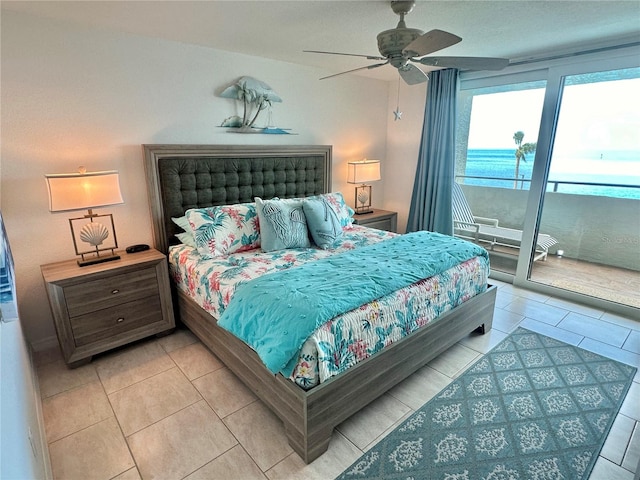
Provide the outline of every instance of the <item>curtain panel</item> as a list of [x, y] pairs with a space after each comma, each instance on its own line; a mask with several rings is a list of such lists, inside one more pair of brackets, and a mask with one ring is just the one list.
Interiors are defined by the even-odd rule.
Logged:
[[430, 72], [422, 136], [406, 232], [425, 230], [437, 232], [449, 235], [453, 235], [452, 202], [452, 184], [454, 180], [455, 152], [455, 135], [458, 82], [458, 69], [448, 69]]

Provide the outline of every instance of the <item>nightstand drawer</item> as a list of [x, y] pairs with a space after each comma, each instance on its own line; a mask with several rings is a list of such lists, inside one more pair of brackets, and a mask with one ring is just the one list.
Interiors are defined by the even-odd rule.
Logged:
[[392, 222], [390, 218], [386, 218], [388, 219], [373, 221], [369, 222], [365, 224], [367, 227], [381, 230], [390, 231], [394, 231], [392, 224]]
[[155, 268], [151, 267], [132, 273], [116, 275], [110, 277], [69, 286], [65, 288], [65, 296], [69, 316], [74, 317], [153, 295], [158, 289]]
[[58, 339], [65, 361], [72, 369], [90, 361], [94, 355], [155, 334], [164, 334], [175, 327], [166, 256], [154, 248], [133, 254], [123, 254], [118, 260], [80, 267], [75, 259], [48, 264], [41, 267]]
[[156, 295], [79, 316], [72, 317], [70, 321], [76, 346], [85, 345], [132, 330], [139, 327], [163, 320], [160, 298]]
[[372, 213], [358, 215], [354, 215], [354, 223], [371, 228], [388, 231], [396, 233], [397, 231], [397, 212], [389, 211], [378, 209], [373, 209]]

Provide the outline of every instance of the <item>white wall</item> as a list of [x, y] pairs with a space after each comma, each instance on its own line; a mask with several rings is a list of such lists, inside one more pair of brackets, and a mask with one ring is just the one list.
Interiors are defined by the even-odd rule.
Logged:
[[25, 341], [20, 320], [15, 320], [8, 322], [0, 321], [0, 375], [2, 383], [0, 391], [0, 479], [39, 479], [52, 478], [42, 415], [39, 390], [28, 347]]
[[[95, 29], [91, 30], [42, 18], [4, 11], [1, 18], [2, 66], [2, 176], [0, 180], [0, 200], [17, 267], [18, 294], [26, 337], [38, 348], [52, 343], [55, 335], [39, 265], [74, 257], [67, 219], [75, 215], [49, 212], [44, 174], [75, 171], [80, 164], [90, 170], [119, 169], [125, 204], [101, 210], [113, 213], [120, 247], [135, 243], [152, 243], [151, 227], [140, 144], [149, 143], [228, 144], [331, 144], [334, 156], [333, 189], [343, 191], [349, 202], [353, 186], [345, 183], [347, 161], [364, 157], [384, 159], [383, 180], [373, 185], [374, 206], [400, 211], [401, 226], [406, 220], [417, 151], [421, 128], [425, 86], [402, 86], [400, 108], [406, 112], [400, 122], [392, 123], [398, 85], [348, 74], [329, 81], [317, 81], [327, 71], [178, 43]], [[291, 129], [298, 135], [235, 135], [217, 127], [224, 118], [237, 113], [234, 102], [213, 94], [246, 74], [268, 83], [284, 100], [274, 108], [274, 124]]]
[[[387, 135], [387, 153], [382, 174], [384, 181], [384, 189], [385, 209], [398, 212], [398, 230], [401, 234], [405, 232], [415, 176], [419, 148], [422, 132], [425, 104], [427, 92], [427, 83], [410, 86], [401, 82], [398, 96], [398, 82], [390, 82], [388, 88], [388, 101], [389, 121]], [[397, 121], [392, 113], [398, 106], [402, 114], [401, 119]]]

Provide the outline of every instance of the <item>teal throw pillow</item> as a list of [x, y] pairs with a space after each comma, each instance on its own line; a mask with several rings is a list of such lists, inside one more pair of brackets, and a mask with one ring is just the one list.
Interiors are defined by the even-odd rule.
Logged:
[[341, 226], [348, 229], [352, 228], [354, 211], [352, 208], [347, 205], [341, 192], [332, 192], [309, 197], [306, 199], [313, 199], [320, 198], [326, 200], [336, 214]]
[[263, 251], [268, 252], [292, 248], [306, 248], [311, 246], [308, 235], [307, 226], [302, 201], [282, 200], [277, 199], [265, 200], [255, 197], [256, 207], [260, 224], [261, 246]]
[[315, 244], [322, 249], [327, 249], [333, 247], [337, 240], [342, 236], [343, 232], [339, 217], [326, 198], [321, 196], [304, 199], [303, 204], [303, 209], [311, 235]]

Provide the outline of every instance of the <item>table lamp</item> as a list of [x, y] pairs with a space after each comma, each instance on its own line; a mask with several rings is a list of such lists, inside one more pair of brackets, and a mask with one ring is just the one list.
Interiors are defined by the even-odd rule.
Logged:
[[[69, 219], [74, 246], [77, 255], [81, 257], [78, 261], [78, 266], [85, 266], [120, 259], [120, 256], [114, 253], [118, 246], [112, 214], [95, 214], [91, 209], [124, 203], [122, 197], [119, 184], [119, 175], [117, 171], [86, 172], [85, 167], [79, 167], [79, 173], [51, 174], [46, 174], [49, 197], [49, 211], [54, 212], [61, 212], [88, 209], [88, 213], [82, 217]], [[105, 220], [106, 225], [99, 221]]]
[[348, 162], [348, 174], [347, 183], [361, 184], [355, 188], [355, 214], [364, 214], [374, 212], [371, 208], [371, 186], [366, 183], [381, 180], [380, 169], [380, 160], [369, 160], [365, 159], [361, 161]]

